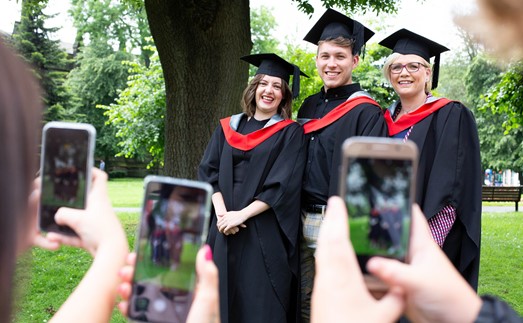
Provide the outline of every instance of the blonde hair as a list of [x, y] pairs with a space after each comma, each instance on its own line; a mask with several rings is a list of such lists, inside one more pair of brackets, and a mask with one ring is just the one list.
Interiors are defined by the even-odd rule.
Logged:
[[[241, 104], [243, 111], [246, 115], [250, 117], [254, 116], [256, 109], [256, 90], [259, 84], [265, 75], [266, 74], [256, 74], [245, 89], [242, 96]], [[282, 99], [278, 108], [277, 112], [282, 118], [286, 119], [290, 119], [292, 116], [292, 92], [288, 84], [282, 78]]]
[[505, 59], [523, 59], [523, 1], [519, 0], [477, 0], [478, 6], [478, 12], [463, 16], [459, 16], [455, 18], [456, 23], [472, 34], [476, 40], [485, 45], [499, 57]]
[[[400, 54], [395, 52], [390, 55], [387, 58], [382, 70], [384, 76], [386, 80], [390, 83], [392, 83], [390, 77], [390, 66], [403, 54]], [[420, 60], [423, 65], [430, 70], [427, 83], [426, 81], [425, 84], [425, 93], [428, 94], [431, 92], [432, 86], [432, 69], [430, 63], [424, 59], [425, 58], [420, 57]]]

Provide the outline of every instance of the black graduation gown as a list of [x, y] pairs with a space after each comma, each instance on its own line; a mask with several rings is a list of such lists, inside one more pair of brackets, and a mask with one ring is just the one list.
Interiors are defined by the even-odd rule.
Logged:
[[[303, 179], [302, 192], [303, 190], [302, 204], [326, 204], [330, 196], [339, 194], [339, 174], [342, 158], [341, 148], [344, 141], [348, 138], [355, 136], [387, 137], [387, 129], [382, 110], [379, 106], [368, 104], [360, 104], [348, 112], [341, 118], [324, 128], [306, 135], [307, 149], [307, 162]], [[330, 89], [326, 92], [322, 90], [318, 93], [308, 97], [303, 103], [298, 113], [298, 119], [314, 119], [321, 118], [336, 107], [344, 102], [352, 95], [362, 90], [358, 83], [354, 83], [337, 88]]]
[[447, 205], [453, 206], [456, 210], [457, 215], [456, 220], [443, 245], [443, 250], [455, 266], [474, 289], [477, 289], [479, 270], [481, 226], [481, 196], [482, 176], [479, 141], [475, 119], [470, 110], [460, 103], [452, 101], [414, 125], [408, 139], [413, 141], [417, 144], [420, 153], [416, 192], [416, 201], [422, 209], [428, 220], [439, 212]]
[[298, 239], [300, 216], [300, 187], [304, 164], [303, 130], [299, 124], [292, 123], [276, 133], [253, 149], [245, 152], [250, 155], [250, 160], [242, 171], [245, 176], [242, 183], [234, 185], [233, 160], [233, 149], [226, 140], [222, 127], [217, 127], [206, 150], [199, 168], [199, 179], [210, 183], [216, 192], [222, 192], [227, 210], [240, 210], [256, 199], [266, 202], [272, 208], [251, 218], [245, 222], [247, 227], [232, 235], [226, 236], [218, 232], [216, 225], [216, 216], [212, 216], [208, 241], [213, 251], [214, 259], [219, 270], [220, 300], [221, 322], [296, 322], [299, 308], [298, 270], [299, 264]]

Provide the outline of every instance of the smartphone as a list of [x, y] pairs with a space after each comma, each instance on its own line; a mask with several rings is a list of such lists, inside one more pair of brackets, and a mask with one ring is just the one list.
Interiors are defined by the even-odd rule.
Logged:
[[369, 289], [374, 290], [386, 290], [386, 286], [376, 278], [370, 275], [366, 269], [367, 261], [374, 256], [393, 258], [405, 262], [409, 245], [412, 205], [415, 199], [415, 180], [418, 158], [418, 150], [416, 144], [410, 141], [405, 142], [401, 139], [368, 137], [354, 137], [346, 140], [342, 146], [343, 156], [340, 185], [340, 196], [344, 199], [349, 216], [349, 226], [350, 238]]
[[77, 235], [71, 228], [57, 224], [54, 219], [56, 211], [63, 206], [80, 209], [85, 208], [87, 195], [91, 180], [91, 170], [93, 166], [96, 131], [92, 125], [81, 123], [57, 122], [49, 122], [44, 126], [42, 134], [40, 169], [41, 185], [41, 194], [39, 212], [39, 226], [42, 231], [49, 232], [56, 232], [68, 235]]
[[192, 302], [196, 275], [195, 270], [196, 254], [206, 239], [208, 230], [211, 202], [212, 188], [208, 183], [162, 176], [147, 176], [144, 181], [145, 187], [144, 199], [135, 248], [137, 255], [128, 310], [128, 315], [131, 320], [137, 322], [185, 322]]

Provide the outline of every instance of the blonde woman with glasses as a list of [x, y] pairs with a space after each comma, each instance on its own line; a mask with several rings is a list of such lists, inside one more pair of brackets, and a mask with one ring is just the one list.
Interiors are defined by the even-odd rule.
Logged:
[[[380, 44], [393, 50], [383, 68], [384, 75], [399, 96], [399, 100], [391, 105], [384, 114], [388, 126], [389, 136], [414, 141], [418, 146], [420, 153], [419, 167], [417, 177], [416, 201], [421, 207], [428, 221], [434, 239], [461, 274], [473, 288], [477, 289], [479, 266], [481, 223], [481, 170], [479, 142], [475, 120], [471, 111], [459, 102], [432, 96], [430, 91], [437, 87], [440, 55], [449, 49], [441, 45], [406, 29], [401, 29], [384, 39]], [[430, 63], [430, 57], [435, 57], [433, 66]]]

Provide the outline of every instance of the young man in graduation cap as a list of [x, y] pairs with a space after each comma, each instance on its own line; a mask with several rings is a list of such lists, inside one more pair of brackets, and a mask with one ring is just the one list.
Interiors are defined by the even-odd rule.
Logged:
[[303, 39], [318, 46], [316, 61], [317, 70], [323, 81], [323, 86], [320, 91], [305, 100], [298, 113], [298, 121], [303, 124], [308, 150], [302, 190], [302, 204], [303, 230], [301, 247], [302, 305], [302, 319], [308, 322], [310, 315], [310, 299], [312, 291], [314, 272], [314, 256], [317, 234], [323, 218], [328, 198], [339, 193], [339, 169], [341, 162], [341, 148], [344, 140], [353, 136], [386, 136], [387, 132], [381, 108], [367, 93], [363, 91], [358, 83], [353, 83], [352, 71], [359, 65], [361, 47], [375, 34], [360, 23], [332, 9], [328, 9]]
[[[391, 105], [384, 114], [388, 126], [389, 136], [414, 141], [418, 146], [420, 153], [416, 189], [416, 201], [420, 206], [428, 220], [433, 237], [454, 265], [473, 288], [477, 289], [479, 270], [481, 224], [481, 197], [482, 175], [478, 135], [475, 120], [471, 111], [459, 102], [432, 96], [430, 91], [437, 86], [438, 81], [440, 54], [448, 50], [448, 48], [408, 30], [402, 29], [385, 38], [380, 44], [393, 50], [383, 68], [384, 75], [399, 96], [399, 100]], [[430, 57], [435, 57], [433, 67], [429, 63]]]
[[[220, 314], [222, 323], [233, 322], [297, 322], [299, 318], [299, 257], [300, 189], [305, 159], [302, 126], [291, 120], [292, 98], [298, 95], [301, 73], [299, 68], [274, 54], [259, 54], [242, 57], [243, 60], [258, 67], [256, 75], [245, 89], [241, 103], [244, 112], [221, 120], [208, 145], [199, 168], [198, 178], [211, 184], [215, 190], [212, 198], [215, 214], [211, 220], [208, 242], [213, 251], [214, 260], [219, 270]], [[289, 76], [293, 74], [293, 91], [289, 87]]]

